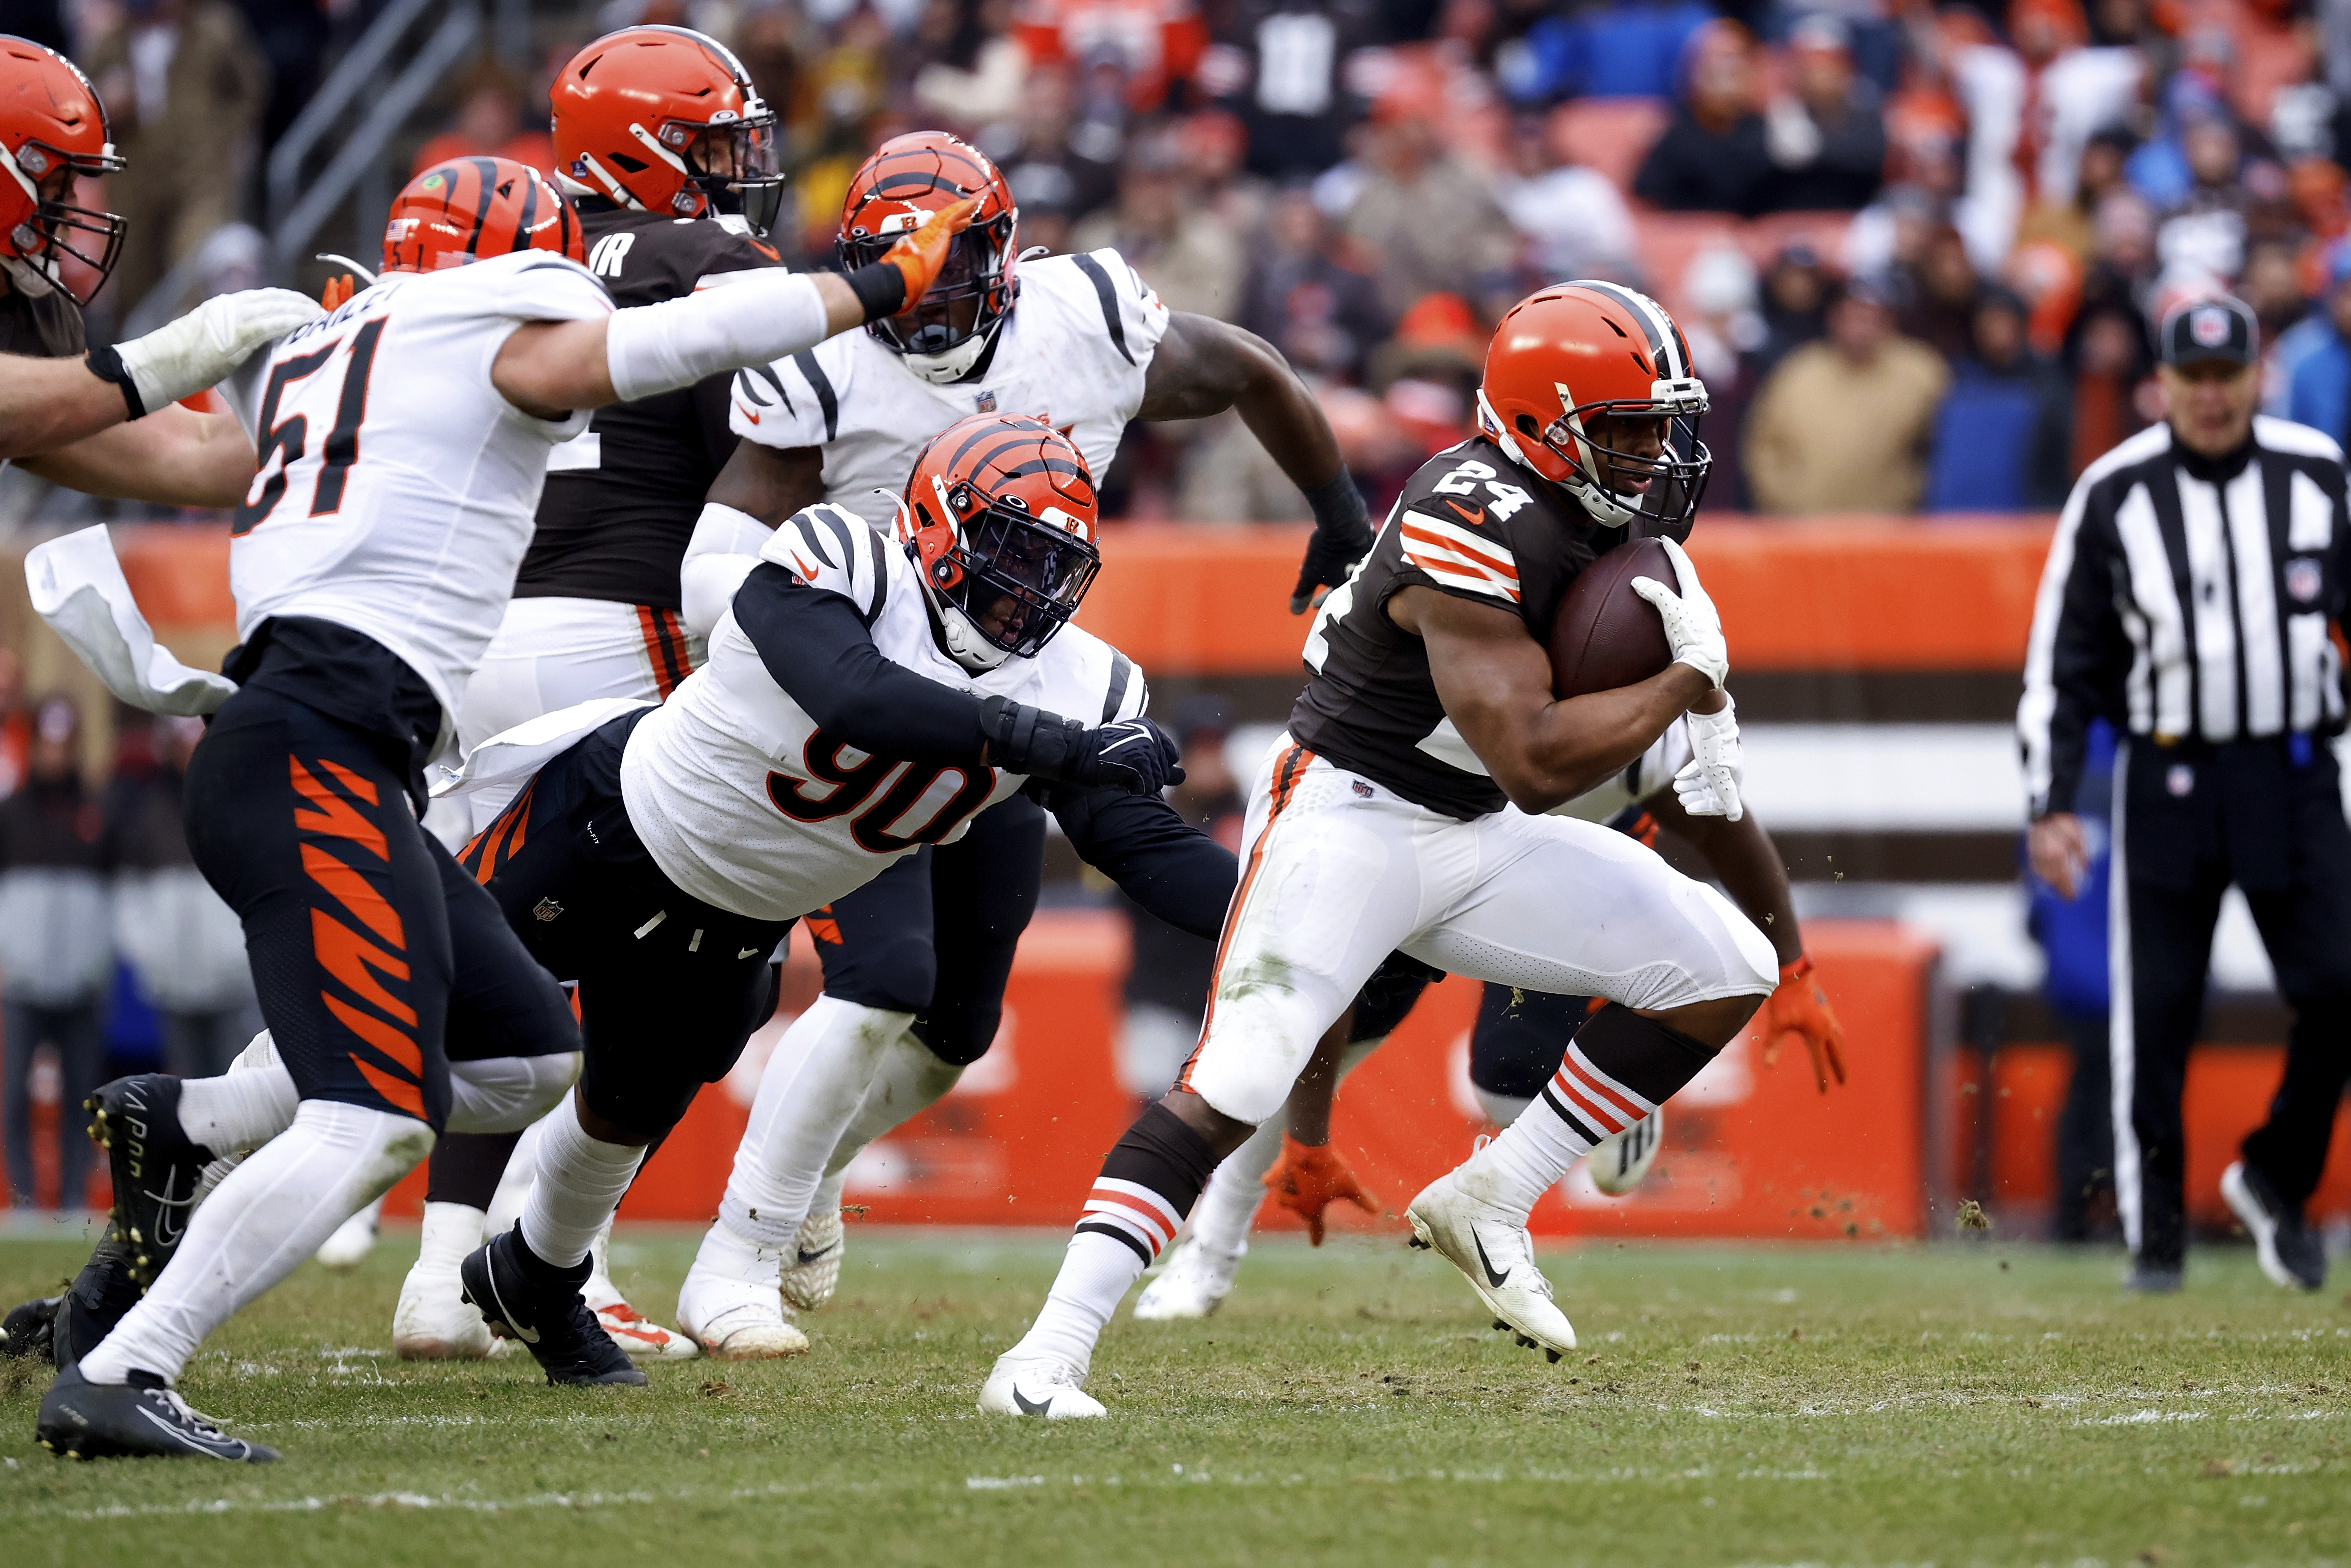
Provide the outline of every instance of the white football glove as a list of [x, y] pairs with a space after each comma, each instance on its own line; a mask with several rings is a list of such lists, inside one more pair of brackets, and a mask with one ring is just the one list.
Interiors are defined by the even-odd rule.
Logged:
[[1646, 576], [1632, 580], [1633, 590], [1658, 611], [1676, 661], [1698, 669], [1718, 688], [1723, 685], [1728, 670], [1728, 653], [1718, 612], [1699, 582], [1695, 569], [1679, 544], [1670, 538], [1660, 538], [1678, 578], [1679, 594]]
[[114, 348], [147, 413], [217, 384], [265, 344], [325, 315], [319, 303], [307, 295], [279, 288], [262, 288], [217, 296], [152, 332]]
[[1694, 758], [1675, 775], [1674, 787], [1681, 808], [1691, 816], [1722, 817], [1734, 823], [1741, 819], [1741, 751], [1733, 700], [1725, 693], [1723, 708], [1715, 714], [1687, 713], [1685, 718]]

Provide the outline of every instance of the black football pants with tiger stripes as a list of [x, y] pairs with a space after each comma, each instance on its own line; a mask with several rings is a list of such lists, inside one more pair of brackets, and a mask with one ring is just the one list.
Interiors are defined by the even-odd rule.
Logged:
[[448, 1061], [578, 1051], [579, 1033], [561, 989], [512, 933], [495, 903], [417, 822], [403, 777], [405, 747], [279, 694], [247, 686], [217, 711], [190, 762], [184, 795], [185, 829], [196, 867], [241, 919], [262, 1013], [300, 1095], [413, 1116], [441, 1130], [450, 1105]]

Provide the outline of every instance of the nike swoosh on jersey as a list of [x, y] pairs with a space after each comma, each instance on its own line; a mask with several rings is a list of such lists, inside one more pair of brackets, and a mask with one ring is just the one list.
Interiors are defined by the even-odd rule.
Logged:
[[1448, 498], [1445, 503], [1462, 521], [1473, 526], [1481, 526], [1485, 521], [1486, 513], [1483, 507], [1468, 508]]
[[1494, 1270], [1473, 1226], [1472, 1230], [1473, 1245], [1489, 1287], [1499, 1288], [1505, 1283], [1509, 1276], [1507, 1271], [1499, 1273]]
[[750, 409], [738, 402], [735, 406], [736, 413], [755, 426], [760, 423], [760, 413], [755, 410]]

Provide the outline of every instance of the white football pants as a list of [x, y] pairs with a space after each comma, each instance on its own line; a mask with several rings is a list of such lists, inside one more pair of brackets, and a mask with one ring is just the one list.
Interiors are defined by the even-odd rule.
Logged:
[[1447, 972], [1553, 994], [1601, 996], [1636, 1009], [1659, 1009], [1738, 995], [1767, 996], [1778, 983], [1778, 959], [1765, 936], [1719, 893], [1677, 872], [1638, 841], [1594, 823], [1509, 809], [1465, 822], [1405, 800], [1283, 739], [1255, 781], [1247, 814], [1243, 876], [1225, 927], [1203, 1040], [1179, 1082], [1229, 1117], [1259, 1124], [1278, 1112], [1320, 1038], [1388, 953], [1396, 948]]

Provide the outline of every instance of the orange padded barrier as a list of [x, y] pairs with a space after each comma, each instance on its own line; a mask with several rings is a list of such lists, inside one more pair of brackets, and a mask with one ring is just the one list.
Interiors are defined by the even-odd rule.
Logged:
[[[1799, 522], [1709, 516], [1694, 535], [1690, 551], [1724, 619], [1737, 669], [2019, 670], [2052, 525], [2046, 517], [1959, 519], [1834, 518]], [[1297, 673], [1308, 621], [1286, 612], [1308, 531], [1303, 525], [1123, 524], [1104, 530], [1104, 565], [1078, 622], [1114, 643], [1155, 676], [1282, 675]], [[227, 534], [220, 528], [158, 527], [123, 530], [118, 545], [131, 588], [161, 634], [220, 627], [235, 620], [227, 588]]]

